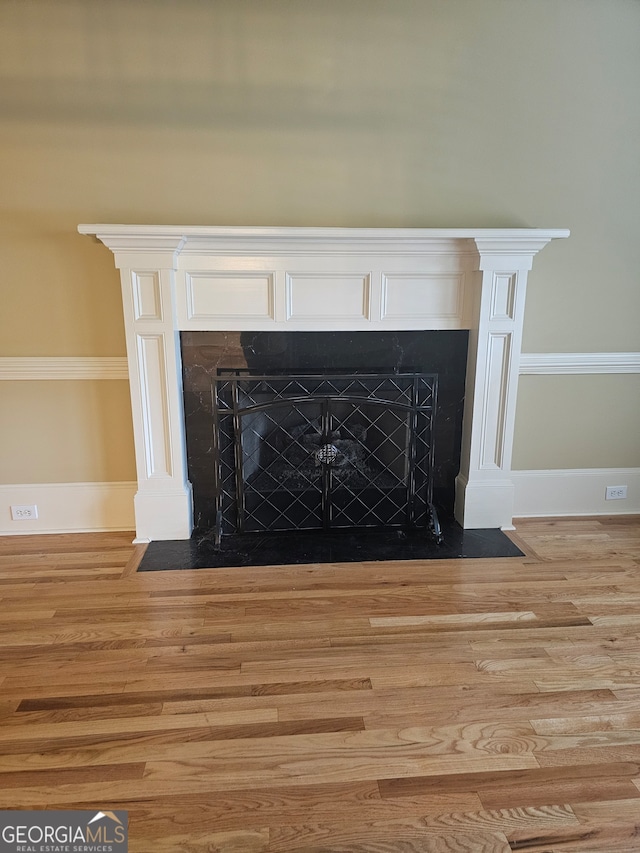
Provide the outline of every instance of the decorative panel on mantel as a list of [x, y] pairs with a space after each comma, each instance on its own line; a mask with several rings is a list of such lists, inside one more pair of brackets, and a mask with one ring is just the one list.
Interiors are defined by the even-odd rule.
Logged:
[[308, 253], [292, 248], [262, 255], [241, 253], [234, 257], [228, 254], [198, 256], [192, 253], [180, 256], [176, 276], [176, 292], [178, 323], [180, 330], [268, 330], [283, 324], [292, 330], [439, 329], [467, 329], [474, 326], [473, 310], [475, 294], [480, 285], [477, 248], [470, 241], [439, 241], [436, 252], [414, 250], [406, 255], [395, 247], [390, 251], [377, 247], [365, 252], [315, 250]]
[[267, 272], [211, 272], [185, 272], [187, 312], [187, 321], [201, 321], [210, 322], [219, 319], [241, 323], [252, 320], [274, 321], [274, 274]]

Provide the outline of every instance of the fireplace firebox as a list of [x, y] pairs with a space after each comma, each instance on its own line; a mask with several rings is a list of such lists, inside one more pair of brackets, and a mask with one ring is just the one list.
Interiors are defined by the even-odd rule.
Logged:
[[219, 370], [212, 384], [213, 418], [213, 472], [215, 503], [215, 540], [219, 545], [222, 535], [284, 531], [406, 527], [430, 529], [439, 543], [443, 538], [433, 502], [434, 430], [438, 382], [438, 375], [421, 373], [326, 373], [253, 375], [249, 370]]
[[466, 330], [406, 331], [385, 332], [183, 332], [181, 338], [186, 442], [190, 481], [193, 485], [195, 534], [229, 549], [241, 540], [291, 540], [297, 536], [326, 539], [386, 531], [437, 540], [453, 515], [456, 477], [459, 470], [468, 340]]

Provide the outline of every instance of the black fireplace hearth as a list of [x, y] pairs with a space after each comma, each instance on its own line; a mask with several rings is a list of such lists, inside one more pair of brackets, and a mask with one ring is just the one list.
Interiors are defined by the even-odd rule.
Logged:
[[464, 530], [453, 518], [440, 516], [444, 541], [440, 546], [421, 530], [407, 531], [401, 530], [380, 532], [372, 530], [321, 532], [311, 531], [238, 535], [223, 537], [221, 545], [215, 545], [212, 535], [194, 535], [190, 540], [167, 540], [150, 542], [137, 571], [153, 571], [283, 565], [346, 564], [360, 562], [418, 560], [518, 558], [525, 555], [500, 529], [482, 529]]

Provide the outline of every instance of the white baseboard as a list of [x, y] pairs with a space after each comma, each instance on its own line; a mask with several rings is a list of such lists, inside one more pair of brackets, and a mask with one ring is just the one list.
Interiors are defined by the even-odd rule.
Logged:
[[[137, 486], [135, 482], [98, 483], [14, 484], [0, 486], [0, 535], [68, 533], [135, 529], [134, 502]], [[640, 514], [640, 468], [586, 469], [512, 471], [511, 476], [515, 488], [514, 517]], [[12, 521], [10, 505], [37, 505], [38, 519]], [[606, 486], [628, 485], [626, 500], [605, 500]]]
[[[514, 517], [572, 516], [595, 515], [640, 514], [640, 468], [615, 468], [611, 469], [527, 470], [510, 472], [515, 488]], [[606, 486], [627, 485], [627, 498], [622, 500], [605, 500]]]
[[[137, 488], [136, 482], [114, 482], [82, 483], [22, 484], [0, 485], [0, 535], [42, 534], [88, 532], [99, 532], [113, 530], [135, 530], [134, 507], [134, 498]], [[11, 505], [37, 505], [37, 518], [15, 521], [11, 519]]]

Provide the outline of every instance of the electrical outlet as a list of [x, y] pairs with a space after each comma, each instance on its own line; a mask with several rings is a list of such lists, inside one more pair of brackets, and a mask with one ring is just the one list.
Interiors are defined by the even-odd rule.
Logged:
[[37, 519], [38, 517], [37, 505], [13, 505], [10, 507], [12, 520], [16, 521], [23, 520], [30, 520]]
[[619, 486], [610, 486], [606, 487], [605, 500], [612, 500], [627, 499], [627, 485], [621, 485]]

